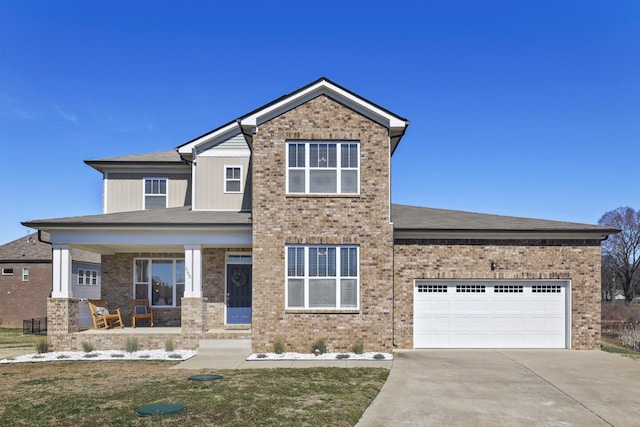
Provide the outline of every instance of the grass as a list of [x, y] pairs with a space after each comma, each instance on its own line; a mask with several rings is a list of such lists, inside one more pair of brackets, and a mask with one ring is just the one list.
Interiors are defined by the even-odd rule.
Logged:
[[625, 347], [621, 345], [620, 341], [616, 338], [605, 337], [603, 336], [601, 340], [601, 349], [606, 352], [620, 354], [631, 357], [635, 359], [640, 359], [640, 353]]
[[23, 335], [22, 329], [18, 328], [0, 328], [0, 349], [19, 348], [29, 347], [34, 348], [36, 344], [37, 339], [42, 336], [34, 335]]
[[[338, 368], [234, 370], [215, 372], [224, 375], [224, 380], [208, 382], [195, 382], [187, 380], [190, 375], [209, 372], [170, 370], [171, 362], [138, 361], [111, 361], [105, 362], [62, 361], [39, 364], [36, 370], [32, 364], [14, 364], [0, 365], [0, 425], [59, 426], [75, 425], [80, 426], [186, 425], [265, 426], [313, 426], [317, 425], [354, 426], [379, 391], [388, 376], [388, 370], [377, 368], [348, 369]], [[141, 418], [134, 412], [137, 407], [158, 403], [178, 403], [188, 408], [179, 414]]]

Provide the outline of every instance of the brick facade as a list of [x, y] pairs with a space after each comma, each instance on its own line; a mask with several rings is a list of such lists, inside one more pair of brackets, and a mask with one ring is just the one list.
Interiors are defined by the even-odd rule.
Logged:
[[[387, 129], [325, 96], [319, 96], [261, 125], [258, 132], [253, 138], [253, 303], [252, 343], [254, 351], [272, 351], [275, 340], [283, 340], [286, 351], [308, 352], [313, 341], [324, 338], [328, 351], [349, 351], [356, 341], [362, 341], [367, 351], [392, 351], [391, 327], [392, 296], [391, 292], [393, 232], [389, 216], [390, 190], [390, 143]], [[355, 311], [285, 310], [285, 248], [286, 244], [354, 244], [360, 246], [360, 309]], [[360, 142], [360, 194], [355, 196], [341, 196], [319, 197], [298, 195], [286, 196], [286, 141], [293, 140], [355, 140]]]
[[[24, 320], [35, 318], [43, 318], [47, 316], [47, 298], [51, 295], [52, 283], [52, 266], [50, 262], [41, 263], [16, 263], [0, 264], [0, 268], [13, 268], [13, 275], [0, 275], [0, 326], [11, 328], [22, 328]], [[23, 268], [29, 268], [29, 276], [28, 281], [23, 281]]]
[[[571, 280], [572, 315], [571, 348], [576, 349], [598, 349], [600, 344], [600, 321], [601, 317], [600, 302], [600, 261], [601, 253], [599, 241], [575, 242], [565, 247], [566, 242], [546, 242], [546, 246], [535, 242], [504, 241], [476, 244], [421, 240], [404, 240], [396, 242], [394, 250], [395, 274], [394, 278], [395, 294], [395, 343], [401, 348], [413, 348], [413, 288], [415, 279], [564, 279]], [[490, 269], [490, 260], [495, 260], [497, 264], [495, 272]]]

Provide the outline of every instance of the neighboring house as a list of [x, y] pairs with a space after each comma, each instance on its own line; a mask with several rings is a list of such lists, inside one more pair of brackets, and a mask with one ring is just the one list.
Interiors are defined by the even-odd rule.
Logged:
[[[42, 233], [42, 240], [38, 240], [37, 235], [29, 235], [0, 246], [0, 326], [12, 328], [22, 328], [24, 320], [47, 317], [47, 298], [51, 296], [52, 286], [52, 246], [46, 241], [49, 237], [47, 233]], [[73, 293], [77, 298], [98, 298], [100, 294], [100, 255], [92, 252], [88, 252], [77, 249], [72, 249], [71, 281]]]
[[[194, 349], [201, 339], [228, 329], [247, 329], [255, 352], [272, 351], [275, 342], [281, 340], [287, 351], [308, 352], [313, 341], [324, 338], [328, 351], [350, 351], [355, 343], [362, 342], [366, 351], [391, 351], [395, 348], [464, 347], [504, 347], [596, 349], [600, 342], [600, 241], [617, 230], [593, 225], [500, 216], [391, 204], [391, 157], [407, 128], [409, 121], [323, 78], [169, 151], [86, 161], [103, 175], [103, 215], [30, 221], [23, 224], [51, 233], [54, 257], [53, 295], [49, 302], [49, 336], [54, 348], [77, 348], [76, 297], [66, 268], [72, 247], [102, 254], [102, 295], [113, 306], [126, 309], [132, 297], [149, 299], [158, 325], [180, 325], [175, 345]], [[138, 337], [149, 346], [162, 342], [160, 334], [147, 339], [141, 330]], [[102, 335], [101, 345], [121, 345], [114, 335]]]

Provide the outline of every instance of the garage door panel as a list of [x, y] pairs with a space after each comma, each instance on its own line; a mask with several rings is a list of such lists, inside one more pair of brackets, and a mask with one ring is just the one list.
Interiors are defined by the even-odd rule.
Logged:
[[[416, 286], [414, 293], [414, 348], [564, 348], [566, 339], [565, 284], [537, 282], [517, 283], [510, 283], [506, 281], [470, 283], [456, 283]], [[438, 289], [438, 292], [424, 291]]]

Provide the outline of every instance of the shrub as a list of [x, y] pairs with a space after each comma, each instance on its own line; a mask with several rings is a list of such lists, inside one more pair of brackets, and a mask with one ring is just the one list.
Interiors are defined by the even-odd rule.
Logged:
[[39, 338], [36, 342], [35, 347], [38, 354], [47, 353], [49, 352], [49, 344], [46, 338]]
[[91, 342], [83, 341], [82, 343], [82, 347], [84, 352], [89, 353], [93, 351], [94, 350], [94, 346]]
[[267, 355], [263, 353], [258, 353], [256, 357], [260, 359], [266, 358], [268, 357]]
[[359, 354], [363, 354], [364, 350], [364, 345], [362, 341], [358, 341], [356, 342], [355, 342], [352, 349], [354, 353]]
[[384, 360], [385, 358], [384, 354], [378, 353], [373, 356], [375, 360]]
[[320, 354], [324, 354], [326, 351], [326, 344], [324, 339], [318, 339], [312, 344], [311, 349], [312, 354], [313, 352], [314, 354], [316, 350], [319, 350]]
[[640, 327], [638, 326], [626, 327], [620, 334], [619, 337], [620, 341], [623, 346], [636, 351], [640, 351]]
[[129, 353], [135, 352], [139, 350], [139, 343], [137, 338], [133, 337], [130, 337], [126, 339], [125, 351]]
[[345, 353], [346, 354], [340, 354], [336, 355], [336, 359], [347, 359], [351, 356], [350, 355]]
[[165, 341], [165, 351], [170, 352], [174, 351], [174, 343], [172, 339], [170, 338]]
[[281, 338], [277, 338], [274, 343], [274, 353], [278, 354], [282, 354], [284, 351], [284, 344]]

